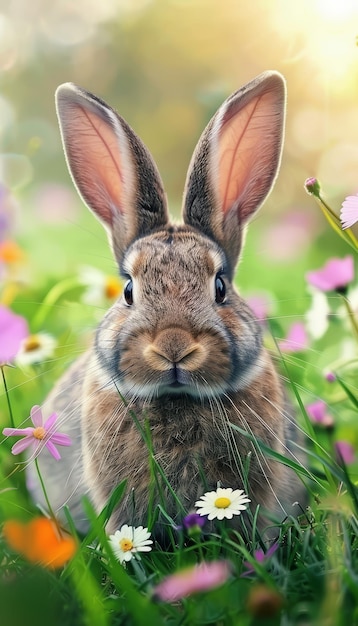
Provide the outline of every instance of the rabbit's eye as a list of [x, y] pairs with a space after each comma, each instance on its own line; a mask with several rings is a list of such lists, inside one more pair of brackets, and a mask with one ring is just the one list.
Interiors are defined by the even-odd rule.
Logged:
[[221, 304], [225, 302], [226, 298], [226, 288], [225, 283], [221, 277], [220, 275], [216, 275], [215, 282], [215, 299], [216, 303]]
[[128, 306], [133, 304], [133, 283], [131, 279], [129, 279], [125, 285], [124, 290], [124, 298]]

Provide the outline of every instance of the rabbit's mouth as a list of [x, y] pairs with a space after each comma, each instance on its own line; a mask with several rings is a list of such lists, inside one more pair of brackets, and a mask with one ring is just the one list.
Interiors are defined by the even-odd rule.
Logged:
[[193, 387], [192, 380], [190, 374], [181, 368], [175, 363], [174, 363], [171, 369], [164, 378], [161, 382], [159, 389], [159, 395], [171, 393], [177, 394], [180, 393], [193, 393]]

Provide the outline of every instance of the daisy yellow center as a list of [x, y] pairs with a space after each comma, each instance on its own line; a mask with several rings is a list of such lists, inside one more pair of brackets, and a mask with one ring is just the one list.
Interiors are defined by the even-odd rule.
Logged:
[[215, 500], [214, 505], [217, 509], [218, 508], [224, 509], [230, 506], [231, 502], [231, 501], [229, 498], [225, 497], [220, 497]]
[[38, 427], [36, 427], [33, 431], [33, 435], [36, 439], [41, 440], [45, 437], [46, 433], [46, 431], [44, 427], [40, 426]]
[[124, 538], [120, 540], [119, 544], [122, 551], [125, 552], [132, 550], [133, 546], [133, 542], [128, 538]]
[[120, 294], [121, 290], [121, 286], [120, 281], [115, 277], [109, 276], [106, 278], [105, 287], [105, 294], [107, 298], [111, 299], [115, 298]]
[[31, 352], [40, 348], [41, 344], [41, 343], [37, 335], [31, 335], [25, 340], [24, 344], [24, 348], [25, 352]]

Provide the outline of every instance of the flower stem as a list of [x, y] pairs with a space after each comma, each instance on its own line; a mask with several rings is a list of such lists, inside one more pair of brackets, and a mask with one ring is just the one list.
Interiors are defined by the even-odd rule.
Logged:
[[336, 214], [325, 201], [319, 193], [315, 197], [323, 212], [326, 218], [332, 227], [337, 233], [342, 238], [356, 251], [358, 250], [358, 241], [350, 228], [343, 230], [339, 218]]
[[358, 321], [355, 316], [354, 312], [352, 308], [348, 298], [346, 296], [342, 295], [343, 301], [346, 309], [352, 326], [355, 334], [358, 340]]
[[44, 496], [48, 509], [50, 516], [55, 524], [60, 536], [62, 536], [61, 529], [54, 512], [50, 502], [48, 496], [43, 479], [41, 473], [38, 463], [38, 459], [36, 457], [34, 460], [36, 469]]
[[12, 409], [10, 401], [9, 393], [6, 381], [6, 379], [3, 365], [1, 365], [1, 369], [3, 382], [5, 391], [6, 399], [7, 397], [7, 403], [9, 412], [11, 427], [15, 428], [14, 418], [13, 416]]
[[60, 298], [63, 295], [67, 292], [78, 287], [79, 284], [77, 279], [70, 277], [72, 278], [67, 278], [54, 285], [47, 294], [33, 319], [33, 324], [34, 328], [40, 328], [43, 324], [45, 319], [51, 308]]

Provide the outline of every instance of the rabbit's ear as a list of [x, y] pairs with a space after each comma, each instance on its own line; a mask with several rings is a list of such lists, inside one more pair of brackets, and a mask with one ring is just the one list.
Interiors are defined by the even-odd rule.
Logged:
[[232, 272], [240, 250], [243, 226], [258, 209], [272, 188], [279, 168], [283, 142], [286, 92], [284, 78], [278, 72], [265, 72], [232, 95], [223, 103], [202, 134], [195, 151], [188, 172], [184, 197], [183, 215], [185, 222], [199, 229], [205, 234], [214, 239], [225, 249]]
[[166, 201], [161, 179], [153, 160], [147, 149], [124, 120], [117, 115], [109, 106], [97, 97], [70, 83], [60, 85], [56, 92], [56, 106], [67, 163], [71, 174], [78, 191], [84, 201], [108, 230], [117, 259], [120, 260], [126, 247], [138, 236], [148, 234], [152, 229], [166, 224], [168, 220]]

